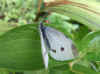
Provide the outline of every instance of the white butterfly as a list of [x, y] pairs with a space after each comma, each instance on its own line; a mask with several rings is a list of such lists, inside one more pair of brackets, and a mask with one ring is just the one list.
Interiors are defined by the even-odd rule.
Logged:
[[72, 40], [65, 36], [64, 34], [53, 28], [45, 26], [41, 23], [40, 24], [39, 28], [40, 30], [41, 42], [42, 46], [41, 44], [42, 48], [42, 53], [44, 61], [45, 67], [48, 68], [48, 63], [49, 57], [48, 59], [48, 54], [50, 54], [50, 56], [54, 59], [58, 61], [64, 61], [74, 59], [77, 54], [77, 52], [75, 46], [73, 44]]

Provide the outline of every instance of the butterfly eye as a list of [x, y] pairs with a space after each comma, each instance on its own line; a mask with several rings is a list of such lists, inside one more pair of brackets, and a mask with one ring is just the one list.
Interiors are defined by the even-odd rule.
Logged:
[[65, 48], [61, 47], [61, 51], [64, 51], [64, 49]]

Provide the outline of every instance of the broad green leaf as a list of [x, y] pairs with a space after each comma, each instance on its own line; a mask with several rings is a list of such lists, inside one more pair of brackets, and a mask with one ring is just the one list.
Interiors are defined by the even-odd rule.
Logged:
[[40, 38], [39, 34], [38, 29], [36, 26], [32, 25], [28, 25], [26, 26], [22, 26], [18, 28], [16, 28], [6, 33], [2, 36], [0, 38], [0, 68], [6, 68], [10, 70], [22, 70], [20, 71], [25, 70], [38, 70], [44, 68], [42, 57], [41, 53]]
[[83, 38], [82, 42], [81, 47], [82, 48], [84, 52], [82, 53], [86, 53], [85, 58], [86, 58], [91, 61], [100, 61], [100, 49], [99, 51], [100, 47], [100, 31], [96, 32], [90, 33], [84, 38]]

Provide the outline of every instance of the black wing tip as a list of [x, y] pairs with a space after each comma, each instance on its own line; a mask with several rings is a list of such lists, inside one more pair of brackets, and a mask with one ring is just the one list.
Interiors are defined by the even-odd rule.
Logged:
[[39, 26], [41, 30], [44, 30], [45, 28], [44, 24], [42, 23], [44, 22], [40, 22], [40, 26]]
[[40, 28], [44, 26], [42, 21], [41, 23], [40, 21]]

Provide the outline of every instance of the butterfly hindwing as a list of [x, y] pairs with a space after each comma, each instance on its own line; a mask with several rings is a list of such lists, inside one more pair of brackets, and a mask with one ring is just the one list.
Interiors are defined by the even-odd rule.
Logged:
[[48, 53], [46, 47], [46, 46], [43, 34], [41, 27], [42, 26], [39, 26], [40, 34], [41, 41], [42, 53], [44, 64], [46, 69], [48, 69], [48, 60], [49, 62]]

